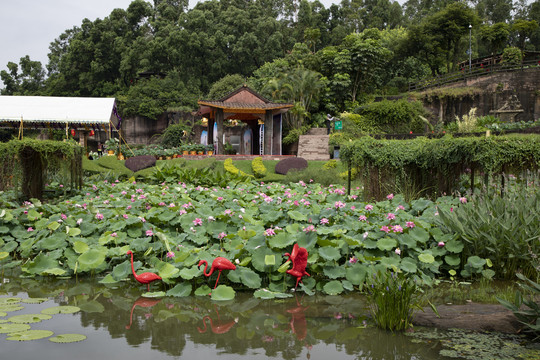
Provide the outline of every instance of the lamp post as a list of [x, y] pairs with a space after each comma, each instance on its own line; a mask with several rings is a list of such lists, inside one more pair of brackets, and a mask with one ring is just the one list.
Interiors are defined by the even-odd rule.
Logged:
[[472, 26], [473, 25], [469, 24], [469, 72], [471, 72], [472, 66]]

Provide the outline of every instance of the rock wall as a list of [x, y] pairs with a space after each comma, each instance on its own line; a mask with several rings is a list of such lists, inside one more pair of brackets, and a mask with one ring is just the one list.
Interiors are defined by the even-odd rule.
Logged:
[[[454, 121], [456, 116], [460, 117], [468, 113], [471, 108], [476, 107], [478, 116], [490, 115], [492, 111], [500, 109], [514, 94], [520, 102], [523, 111], [515, 117], [515, 121], [530, 121], [540, 118], [540, 68], [503, 73], [496, 73], [468, 79], [445, 87], [426, 91], [422, 93], [422, 101], [432, 114], [432, 120], [440, 119], [445, 123]], [[451, 96], [453, 88], [473, 87], [481, 90], [473, 95]]]

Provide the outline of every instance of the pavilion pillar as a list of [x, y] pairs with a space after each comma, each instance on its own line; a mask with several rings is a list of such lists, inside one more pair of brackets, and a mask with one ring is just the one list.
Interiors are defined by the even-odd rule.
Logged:
[[273, 146], [273, 114], [271, 110], [267, 110], [265, 113], [264, 124], [264, 154], [262, 155], [271, 155], [273, 154], [272, 150]]
[[80, 131], [79, 144], [84, 150], [84, 156], [86, 156], [86, 154], [88, 151], [87, 147], [88, 143], [88, 131], [84, 130]]
[[224, 120], [224, 114], [223, 109], [218, 108], [220, 109], [216, 109], [215, 120], [217, 124], [217, 154], [221, 154], [220, 155], [224, 154], [223, 134]]

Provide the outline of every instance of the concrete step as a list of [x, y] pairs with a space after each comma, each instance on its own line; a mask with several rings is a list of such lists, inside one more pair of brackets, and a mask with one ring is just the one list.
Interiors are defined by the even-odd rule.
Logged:
[[[329, 160], [330, 156], [328, 150], [329, 135], [301, 135], [299, 139], [298, 153], [298, 157], [301, 157], [307, 160]], [[323, 130], [327, 129], [320, 129]]]

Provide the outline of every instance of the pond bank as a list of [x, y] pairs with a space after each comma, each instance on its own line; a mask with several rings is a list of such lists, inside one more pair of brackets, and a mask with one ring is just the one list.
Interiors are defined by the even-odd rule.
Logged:
[[491, 331], [516, 334], [520, 331], [522, 325], [510, 310], [506, 309], [502, 305], [474, 303], [473, 302], [462, 305], [439, 305], [437, 308], [440, 318], [434, 313], [430, 307], [425, 307], [422, 312], [417, 312], [414, 316], [413, 324], [416, 326], [434, 327], [444, 329], [457, 328], [478, 331]]

